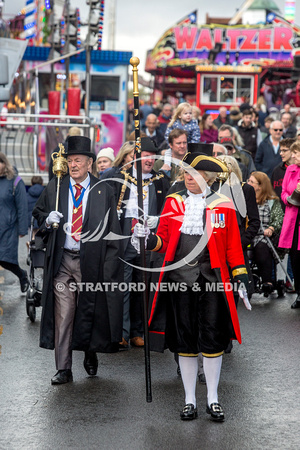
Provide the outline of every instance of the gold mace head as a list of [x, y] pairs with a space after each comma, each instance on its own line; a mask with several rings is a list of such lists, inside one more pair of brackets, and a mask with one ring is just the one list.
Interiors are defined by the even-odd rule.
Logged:
[[59, 152], [54, 152], [51, 156], [53, 163], [53, 174], [59, 178], [60, 178], [68, 173], [68, 167], [66, 157], [65, 159], [66, 154], [64, 146], [62, 143], [59, 143]]
[[130, 62], [130, 63], [133, 67], [137, 67], [139, 65], [140, 61], [138, 57], [131, 57]]
[[138, 97], [139, 96], [138, 81], [138, 70], [137, 66], [139, 65], [140, 61], [138, 57], [132, 57], [130, 60], [130, 64], [132, 65], [133, 79], [133, 95], [134, 97]]

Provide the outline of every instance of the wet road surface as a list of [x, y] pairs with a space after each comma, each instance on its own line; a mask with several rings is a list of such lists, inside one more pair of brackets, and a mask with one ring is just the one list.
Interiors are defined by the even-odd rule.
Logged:
[[[167, 351], [163, 354], [151, 353], [153, 403], [147, 403], [144, 376], [144, 353], [142, 349], [133, 348], [114, 354], [98, 354], [99, 365], [97, 378], [89, 378], [83, 367], [83, 353], [74, 351], [73, 364], [73, 383], [60, 386], [50, 386], [50, 379], [55, 374], [54, 353], [38, 347], [41, 308], [37, 309], [36, 323], [31, 323], [25, 312], [25, 296], [20, 293], [18, 280], [9, 272], [0, 270], [0, 307], [3, 311], [0, 321], [4, 331], [0, 337], [0, 449], [112, 449], [130, 450], [183, 449], [216, 450], [300, 449], [300, 412], [299, 397], [300, 375], [299, 364], [300, 310], [293, 310], [289, 307], [296, 295], [287, 294], [281, 300], [274, 295], [267, 298], [255, 294], [252, 300], [252, 311], [247, 311], [242, 304], [238, 308], [243, 341], [242, 345], [234, 343], [232, 354], [224, 355], [219, 392], [219, 400], [225, 410], [225, 423], [213, 423], [205, 412], [206, 396], [206, 387], [198, 383], [197, 394], [199, 416], [197, 420], [186, 422], [180, 420], [179, 413], [184, 405], [184, 397], [182, 383], [176, 372], [176, 366], [171, 353]], [[24, 238], [20, 243], [20, 262], [24, 269], [26, 255]]]

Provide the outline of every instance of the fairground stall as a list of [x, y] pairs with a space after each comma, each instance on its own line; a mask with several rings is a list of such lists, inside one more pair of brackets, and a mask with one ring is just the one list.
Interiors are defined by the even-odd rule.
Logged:
[[269, 108], [274, 107], [280, 109], [285, 103], [289, 103], [293, 106], [300, 107], [299, 57], [300, 51], [300, 28], [290, 23], [273, 13], [268, 15], [270, 23], [254, 25], [226, 25], [212, 24], [196, 25], [196, 12], [194, 12], [164, 33], [155, 46], [147, 55], [146, 70], [154, 75], [154, 101], [158, 102], [166, 98], [175, 104], [182, 98], [200, 107], [203, 112], [208, 110], [212, 113], [217, 111], [220, 106], [232, 107], [245, 101], [255, 104], [259, 96], [263, 94]]
[[[43, 47], [27, 46], [19, 71], [20, 74], [14, 81], [9, 100], [4, 108], [9, 113], [7, 117], [2, 114], [0, 141], [1, 148], [18, 169], [25, 182], [29, 184], [32, 176], [38, 174], [43, 177], [44, 182], [48, 182], [48, 169], [51, 153], [56, 147], [59, 142], [63, 142], [67, 135], [69, 128], [75, 125], [81, 129], [83, 134], [92, 138], [93, 151], [97, 154], [101, 148], [110, 147], [117, 153], [125, 139], [127, 119], [127, 99], [128, 67], [132, 52], [104, 51], [91, 50], [91, 62], [90, 66], [91, 88], [88, 117], [86, 116], [85, 83], [86, 76], [85, 51], [71, 57], [69, 67], [68, 88], [66, 81], [66, 74], [65, 63], [57, 62], [51, 65], [47, 63], [49, 55], [50, 47]], [[51, 88], [51, 82], [54, 78], [54, 84]]]

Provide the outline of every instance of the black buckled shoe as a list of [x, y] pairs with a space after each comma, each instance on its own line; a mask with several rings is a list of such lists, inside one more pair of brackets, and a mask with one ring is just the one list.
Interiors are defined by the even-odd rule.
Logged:
[[223, 410], [220, 404], [218, 403], [212, 403], [210, 406], [208, 405], [207, 404], [206, 411], [209, 415], [210, 414], [212, 419], [216, 421], [224, 421], [224, 419], [225, 419]]
[[21, 277], [20, 282], [21, 292], [24, 293], [28, 290], [30, 284], [29, 281], [26, 270], [22, 270], [23, 274], [22, 279]]
[[83, 362], [83, 364], [86, 371], [90, 376], [96, 376], [98, 367], [98, 363], [97, 354], [94, 352], [85, 352], [84, 364]]
[[51, 380], [51, 384], [54, 385], [58, 385], [67, 383], [73, 381], [73, 377], [72, 373], [70, 369], [66, 369], [64, 370], [59, 370]]
[[292, 303], [291, 308], [294, 309], [300, 308], [300, 294], [298, 294], [296, 300]]
[[181, 420], [192, 420], [198, 417], [197, 407], [196, 409], [193, 404], [189, 403], [190, 404], [186, 404], [183, 409], [180, 413]]

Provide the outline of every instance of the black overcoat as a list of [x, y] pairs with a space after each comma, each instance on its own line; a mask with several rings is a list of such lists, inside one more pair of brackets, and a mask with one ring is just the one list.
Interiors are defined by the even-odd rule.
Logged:
[[[103, 352], [118, 351], [118, 344], [122, 339], [123, 301], [123, 293], [119, 291], [118, 284], [123, 281], [122, 248], [122, 241], [116, 238], [121, 234], [116, 211], [115, 199], [111, 187], [104, 181], [103, 183], [90, 174], [90, 189], [83, 223], [82, 234], [87, 233], [80, 243], [80, 260], [82, 283], [92, 283], [93, 289], [80, 291], [74, 324], [72, 348], [78, 350]], [[64, 225], [68, 218], [68, 201], [70, 176], [66, 175], [61, 182], [58, 210], [63, 214], [58, 230], [48, 231], [45, 226], [45, 221], [50, 212], [55, 209], [57, 179], [51, 180], [39, 199], [33, 212], [34, 217], [38, 220], [40, 228], [40, 234], [46, 238], [47, 244], [44, 272], [44, 280], [42, 296], [42, 304], [43, 308], [41, 321], [40, 342], [42, 348], [54, 349], [54, 309], [53, 278], [57, 274], [62, 258], [65, 239]], [[114, 283], [114, 289], [103, 287], [103, 282]]]

